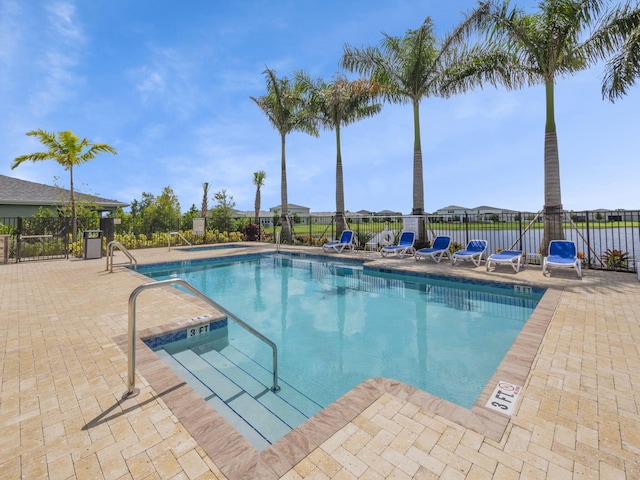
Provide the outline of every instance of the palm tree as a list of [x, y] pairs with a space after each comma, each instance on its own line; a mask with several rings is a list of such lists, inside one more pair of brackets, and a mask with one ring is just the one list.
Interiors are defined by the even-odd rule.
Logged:
[[40, 129], [27, 132], [26, 136], [35, 136], [48, 150], [16, 157], [12, 163], [11, 168], [14, 169], [25, 161], [30, 161], [34, 162], [52, 159], [69, 171], [70, 177], [70, 194], [72, 218], [72, 241], [76, 242], [77, 232], [77, 225], [76, 206], [73, 177], [73, 167], [92, 160], [98, 154], [102, 152], [117, 154], [116, 150], [106, 143], [96, 144], [85, 138], [81, 140], [71, 131], [61, 131], [57, 135]]
[[381, 104], [373, 102], [380, 92], [380, 88], [377, 83], [365, 80], [348, 81], [344, 75], [337, 75], [332, 82], [327, 83], [321, 79], [314, 81], [301, 71], [296, 77], [308, 95], [310, 108], [317, 117], [321, 125], [329, 130], [335, 130], [336, 138], [336, 235], [338, 238], [346, 227], [343, 175], [341, 148], [341, 127], [374, 115], [380, 112]]
[[561, 194], [558, 143], [555, 119], [555, 79], [572, 75], [604, 57], [616, 42], [616, 31], [604, 29], [597, 35], [589, 35], [595, 28], [599, 20], [606, 18], [605, 11], [608, 5], [607, 0], [540, 0], [536, 13], [528, 14], [516, 7], [511, 7], [509, 0], [500, 3], [492, 0], [480, 4], [473, 14], [475, 19], [473, 27], [486, 33], [490, 41], [500, 43], [503, 49], [514, 56], [515, 63], [511, 65], [514, 74], [510, 88], [520, 88], [526, 85], [542, 84], [545, 88], [546, 114], [544, 148], [544, 202], [545, 228], [541, 248], [542, 253], [546, 251], [551, 240], [564, 238], [562, 219], [563, 208]]
[[633, 9], [627, 4], [616, 10], [602, 22], [602, 26], [593, 36], [594, 41], [606, 41], [613, 36], [616, 41], [615, 55], [608, 60], [602, 87], [602, 94], [612, 102], [628, 93], [629, 88], [635, 84], [636, 79], [640, 77], [640, 9], [637, 5]]
[[295, 81], [293, 85], [287, 77], [277, 78], [275, 71], [267, 67], [264, 72], [267, 84], [267, 93], [259, 98], [250, 97], [265, 114], [274, 128], [279, 132], [281, 139], [281, 217], [283, 241], [291, 243], [292, 237], [292, 229], [288, 212], [285, 147], [286, 135], [296, 130], [318, 136], [316, 123], [307, 110], [300, 87]]
[[253, 183], [256, 187], [256, 192], [254, 205], [255, 217], [255, 224], [260, 226], [260, 221], [259, 216], [261, 201], [261, 188], [264, 184], [266, 177], [266, 171], [258, 171], [253, 173]]
[[[412, 214], [420, 216], [418, 244], [423, 244], [425, 239], [424, 218], [424, 192], [419, 110], [421, 101], [425, 98], [434, 97], [446, 98], [453, 94], [464, 92], [475, 85], [480, 85], [485, 81], [495, 85], [497, 75], [509, 75], [508, 62], [504, 52], [495, 50], [492, 45], [465, 45], [463, 41], [466, 26], [475, 19], [469, 17], [441, 41], [435, 37], [433, 21], [428, 16], [417, 30], [408, 30], [403, 38], [384, 34], [379, 48], [370, 46], [360, 49], [345, 45], [341, 62], [342, 68], [370, 76], [371, 80], [382, 84], [382, 93], [385, 99], [394, 103], [411, 103], [413, 110], [414, 136], [413, 159], [413, 201]], [[510, 83], [506, 77], [500, 81]]]

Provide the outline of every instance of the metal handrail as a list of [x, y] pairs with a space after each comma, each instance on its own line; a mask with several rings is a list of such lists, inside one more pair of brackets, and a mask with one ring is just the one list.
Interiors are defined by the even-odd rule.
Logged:
[[135, 387], [135, 374], [136, 352], [135, 346], [136, 326], [136, 301], [137, 297], [142, 291], [146, 289], [178, 284], [185, 288], [190, 292], [234, 321], [246, 330], [271, 347], [273, 354], [273, 384], [270, 391], [277, 392], [281, 389], [278, 385], [278, 374], [277, 347], [275, 343], [246, 323], [195, 288], [184, 280], [179, 278], [175, 278], [142, 284], [134, 289], [129, 298], [128, 309], [128, 389], [123, 396], [124, 399], [135, 396], [140, 392]]
[[168, 235], [168, 246], [169, 252], [171, 248], [170, 241], [172, 235], [178, 236], [185, 242], [190, 246], [192, 246], [192, 245], [183, 235], [176, 231], [177, 232], [169, 232]]
[[134, 267], [135, 270], [137, 270], [137, 261], [130, 253], [120, 242], [116, 241], [112, 241], [107, 244], [106, 266], [106, 270], [109, 270], [111, 274], [113, 271], [113, 258], [114, 250], [116, 246], [128, 257], [130, 261], [130, 265]]

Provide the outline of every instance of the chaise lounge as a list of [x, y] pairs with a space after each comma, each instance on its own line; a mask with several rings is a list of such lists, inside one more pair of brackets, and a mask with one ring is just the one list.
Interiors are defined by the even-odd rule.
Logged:
[[434, 240], [432, 246], [428, 248], [424, 248], [417, 250], [414, 256], [416, 261], [423, 258], [431, 257], [438, 264], [446, 254], [451, 260], [451, 256], [449, 249], [451, 242], [451, 237], [447, 236], [437, 236]]
[[332, 249], [336, 252], [340, 253], [346, 248], [353, 250], [354, 246], [353, 240], [354, 236], [353, 231], [349, 230], [344, 230], [341, 235], [340, 239], [335, 241], [328, 242], [323, 245], [323, 251], [327, 252]]
[[576, 245], [573, 241], [559, 240], [552, 240], [549, 244], [549, 255], [543, 259], [543, 275], [548, 275], [550, 266], [556, 267], [573, 268], [576, 270], [578, 277], [582, 277], [581, 268], [581, 261], [577, 256], [577, 250]]
[[467, 260], [471, 260], [475, 266], [480, 266], [481, 261], [483, 256], [485, 256], [487, 247], [487, 240], [476, 240], [478, 239], [470, 241], [465, 249], [454, 252], [451, 258], [452, 265], [455, 265], [458, 259]]
[[488, 272], [491, 267], [500, 264], [509, 264], [513, 268], [516, 273], [520, 270], [521, 266], [524, 265], [522, 261], [523, 253], [522, 251], [512, 250], [504, 250], [499, 252], [491, 254], [486, 261], [486, 268]]
[[380, 250], [381, 255], [385, 257], [390, 254], [398, 255], [401, 259], [407, 254], [411, 254], [415, 253], [414, 242], [415, 244], [415, 233], [411, 231], [404, 231], [401, 235], [397, 245], [388, 246], [384, 247]]
[[369, 249], [370, 250], [377, 250], [383, 247], [391, 245], [394, 243], [395, 237], [391, 230], [386, 229], [381, 232], [377, 233], [372, 239], [365, 243], [365, 250]]

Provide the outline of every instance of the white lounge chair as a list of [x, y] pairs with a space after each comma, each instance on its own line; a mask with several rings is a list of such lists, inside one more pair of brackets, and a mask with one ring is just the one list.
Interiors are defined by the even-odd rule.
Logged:
[[482, 257], [486, 255], [487, 244], [487, 240], [471, 240], [465, 249], [454, 252], [451, 258], [452, 264], [453, 266], [458, 259], [467, 260], [471, 260], [475, 266], [480, 266], [481, 260], [482, 262]]
[[371, 250], [377, 250], [382, 247], [388, 246], [393, 244], [395, 240], [395, 237], [392, 231], [387, 229], [374, 235], [369, 241], [365, 243], [365, 251], [368, 247], [370, 251]]
[[523, 255], [523, 251], [509, 250], [504, 250], [499, 252], [491, 254], [486, 261], [486, 268], [488, 272], [491, 267], [500, 264], [509, 264], [514, 270], [517, 274], [523, 264], [522, 259]]
[[432, 246], [428, 248], [424, 248], [417, 250], [413, 257], [417, 260], [423, 258], [431, 257], [438, 264], [446, 254], [451, 260], [451, 255], [449, 249], [451, 242], [451, 237], [447, 236], [437, 236], [434, 240]]
[[340, 253], [346, 248], [353, 250], [354, 246], [353, 240], [354, 236], [353, 231], [349, 230], [344, 230], [341, 235], [340, 239], [323, 244], [323, 251], [327, 252], [332, 249], [336, 252]]
[[576, 270], [578, 277], [582, 277], [581, 268], [581, 261], [577, 256], [577, 249], [575, 243], [572, 241], [558, 240], [552, 240], [549, 244], [549, 255], [543, 259], [543, 275], [549, 274], [549, 266], [569, 268], [573, 268]]
[[407, 254], [411, 254], [415, 253], [414, 242], [415, 244], [415, 233], [411, 231], [403, 231], [397, 245], [393, 245], [384, 247], [380, 250], [381, 255], [385, 257], [390, 254], [398, 255], [401, 259]]

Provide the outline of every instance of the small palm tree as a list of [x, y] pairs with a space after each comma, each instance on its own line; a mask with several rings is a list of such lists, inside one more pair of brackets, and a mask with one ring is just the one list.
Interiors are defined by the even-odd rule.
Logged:
[[281, 216], [283, 241], [291, 243], [292, 237], [292, 229], [288, 212], [285, 145], [286, 147], [286, 135], [297, 130], [316, 136], [318, 135], [316, 122], [310, 114], [305, 103], [300, 86], [294, 82], [293, 85], [287, 77], [278, 78], [274, 70], [267, 68], [264, 72], [267, 84], [267, 93], [259, 98], [250, 97], [265, 114], [274, 128], [279, 132], [281, 139]]
[[375, 82], [364, 80], [348, 81], [344, 75], [337, 75], [332, 82], [327, 83], [321, 79], [313, 81], [306, 74], [299, 72], [296, 77], [307, 93], [310, 109], [317, 117], [321, 125], [329, 130], [334, 130], [336, 135], [336, 233], [338, 238], [346, 227], [343, 173], [341, 150], [341, 127], [374, 115], [380, 112], [381, 104], [373, 102], [380, 92], [380, 86]]
[[26, 136], [35, 136], [48, 150], [16, 157], [12, 163], [11, 168], [14, 169], [25, 161], [30, 161], [34, 162], [52, 159], [69, 171], [70, 177], [70, 193], [72, 221], [72, 239], [75, 243], [77, 236], [77, 226], [76, 205], [73, 176], [73, 167], [89, 161], [102, 152], [117, 154], [116, 150], [108, 144], [96, 144], [84, 138], [82, 140], [70, 131], [58, 132], [58, 135], [40, 129], [27, 132]]
[[266, 177], [266, 171], [258, 171], [253, 173], [253, 183], [256, 187], [256, 192], [254, 205], [255, 217], [255, 224], [260, 225], [259, 215], [261, 203], [261, 188], [264, 184]]
[[[431, 97], [448, 97], [453, 94], [462, 92], [485, 81], [496, 85], [496, 75], [509, 73], [506, 55], [490, 45], [467, 45], [462, 42], [467, 25], [475, 20], [469, 17], [441, 41], [435, 36], [433, 21], [428, 17], [418, 29], [410, 30], [402, 37], [390, 36], [384, 33], [380, 48], [368, 46], [362, 49], [346, 46], [340, 63], [347, 70], [370, 76], [371, 80], [382, 85], [385, 99], [394, 103], [411, 103], [413, 111], [414, 135], [413, 160], [413, 201], [412, 214], [424, 216], [424, 190], [419, 108], [422, 100]], [[425, 244], [424, 220], [421, 216], [418, 243]]]
[[545, 228], [540, 251], [546, 251], [551, 240], [564, 239], [558, 144], [555, 117], [555, 80], [585, 69], [605, 56], [617, 42], [617, 32], [612, 28], [602, 28], [598, 34], [592, 33], [600, 20], [607, 17], [605, 10], [609, 3], [605, 0], [541, 0], [535, 13], [528, 14], [516, 7], [511, 7], [509, 0], [501, 2], [489, 1], [481, 3], [472, 15], [475, 20], [472, 26], [487, 34], [489, 41], [496, 43], [507, 53], [511, 54], [514, 60], [509, 67], [512, 71], [511, 82], [507, 88], [520, 88], [526, 85], [542, 84], [545, 88], [546, 115], [544, 145], [544, 202]]

